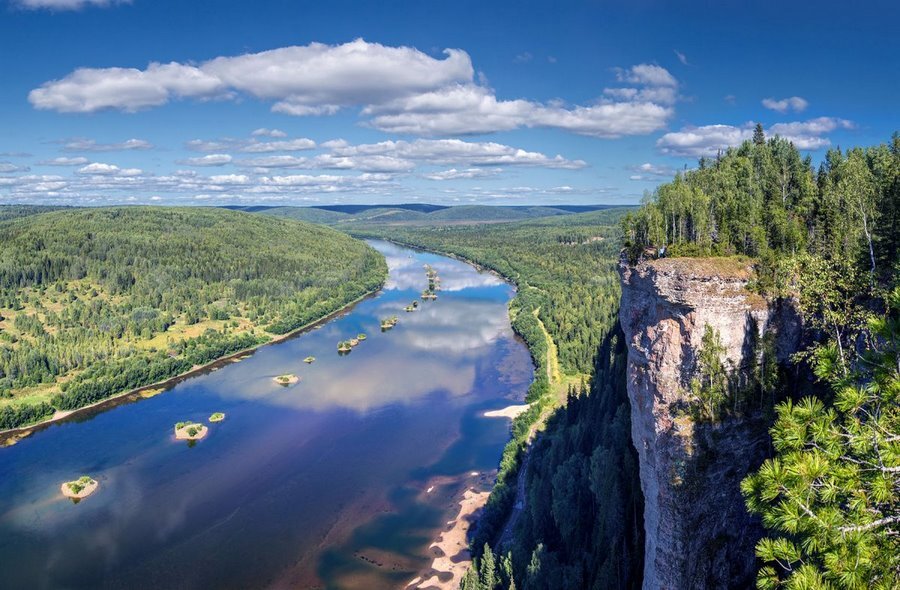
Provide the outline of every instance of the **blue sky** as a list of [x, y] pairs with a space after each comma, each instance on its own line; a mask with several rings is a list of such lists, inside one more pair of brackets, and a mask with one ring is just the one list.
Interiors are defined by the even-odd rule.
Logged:
[[676, 171], [749, 136], [753, 121], [789, 138], [818, 162], [829, 147], [881, 143], [899, 128], [900, 62], [895, 27], [900, 15], [898, 2], [603, 2], [355, 2], [132, 0], [0, 0], [0, 202], [83, 204], [140, 203], [195, 204], [296, 204], [433, 202], [447, 204], [632, 203]]

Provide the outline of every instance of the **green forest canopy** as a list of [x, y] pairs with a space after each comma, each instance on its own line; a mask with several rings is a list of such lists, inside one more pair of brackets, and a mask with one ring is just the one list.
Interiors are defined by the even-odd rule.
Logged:
[[196, 208], [121, 207], [65, 210], [20, 217], [0, 224], [0, 428], [8, 428], [40, 419], [56, 409], [72, 409], [122, 391], [170, 377], [191, 367], [268, 340], [271, 334], [283, 334], [329, 314], [378, 287], [387, 275], [383, 257], [365, 244], [322, 226], [218, 209]]

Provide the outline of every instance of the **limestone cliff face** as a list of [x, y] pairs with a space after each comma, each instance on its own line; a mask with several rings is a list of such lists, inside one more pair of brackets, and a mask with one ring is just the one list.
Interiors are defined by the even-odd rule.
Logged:
[[632, 439], [639, 456], [641, 484], [645, 500], [645, 589], [752, 588], [755, 570], [754, 546], [762, 533], [759, 523], [746, 512], [738, 485], [745, 475], [760, 464], [769, 452], [766, 426], [758, 414], [712, 422], [695, 422], [685, 410], [695, 401], [688, 388], [697, 366], [697, 356], [707, 323], [719, 332], [726, 352], [724, 360], [737, 379], [755, 365], [759, 348], [755, 343], [769, 330], [774, 335], [776, 356], [782, 361], [797, 349], [800, 331], [799, 317], [788, 303], [773, 304], [746, 290], [752, 269], [733, 260], [684, 258], [647, 261], [634, 266], [621, 262], [622, 295], [620, 319], [628, 347], [628, 392], [631, 404]]

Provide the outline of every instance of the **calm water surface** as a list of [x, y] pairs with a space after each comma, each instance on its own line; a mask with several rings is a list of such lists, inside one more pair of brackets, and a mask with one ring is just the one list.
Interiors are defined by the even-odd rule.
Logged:
[[[522, 399], [533, 372], [526, 348], [511, 332], [505, 308], [514, 291], [494, 276], [457, 261], [380, 242], [372, 242], [387, 258], [391, 272], [384, 291], [316, 330], [258, 351], [248, 359], [182, 382], [164, 394], [54, 425], [0, 452], [0, 588], [400, 588], [430, 563], [429, 544], [455, 511], [454, 496], [496, 466], [508, 433], [508, 420], [484, 418], [482, 413]], [[215, 411], [226, 412], [226, 421], [210, 425], [210, 435], [192, 446], [171, 436], [175, 421], [204, 421]], [[88, 473], [100, 482], [99, 492], [77, 504], [61, 496], [59, 484]], [[427, 286], [423, 264], [437, 268], [444, 287], [437, 302], [420, 302], [420, 311], [407, 314], [402, 309]], [[369, 337], [347, 356], [337, 356], [336, 342], [364, 331]], [[274, 384], [272, 376], [296, 372], [302, 382], [289, 388]], [[400, 325], [382, 334], [379, 319], [398, 314]], [[318, 360], [309, 366], [302, 361], [310, 354]]]

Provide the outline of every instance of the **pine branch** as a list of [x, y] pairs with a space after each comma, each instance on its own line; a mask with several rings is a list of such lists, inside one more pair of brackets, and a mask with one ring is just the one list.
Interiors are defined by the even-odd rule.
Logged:
[[856, 532], [863, 532], [884, 526], [889, 524], [900, 523], [900, 515], [894, 516], [886, 517], [873, 521], [870, 523], [862, 525], [839, 527], [838, 530], [843, 533]]

